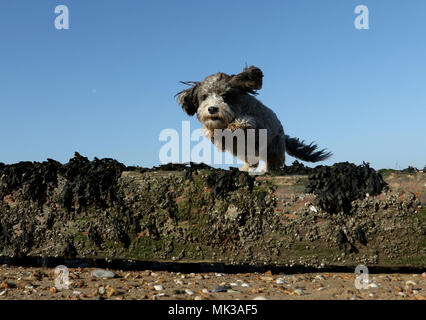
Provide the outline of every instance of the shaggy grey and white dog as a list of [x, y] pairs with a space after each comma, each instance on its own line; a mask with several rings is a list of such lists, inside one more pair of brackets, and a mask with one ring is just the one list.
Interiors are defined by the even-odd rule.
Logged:
[[[308, 145], [296, 138], [292, 138], [285, 134], [281, 123], [274, 112], [254, 97], [262, 86], [263, 74], [259, 68], [253, 66], [244, 68], [243, 72], [235, 75], [229, 75], [221, 72], [208, 76], [201, 82], [191, 81], [182, 83], [191, 87], [178, 93], [177, 101], [185, 112], [190, 116], [197, 114], [198, 120], [202, 123], [205, 134], [218, 147], [223, 151], [228, 150], [245, 162], [241, 171], [252, 171], [258, 166], [258, 162], [254, 163], [247, 159], [247, 154], [238, 156], [235, 141], [230, 150], [225, 148], [225, 144], [214, 139], [214, 129], [229, 129], [233, 131], [240, 128], [245, 132], [249, 129], [267, 129], [267, 145], [262, 147], [267, 147], [266, 171], [273, 169], [278, 169], [284, 165], [285, 159], [285, 152], [304, 161], [315, 162], [327, 159], [332, 154], [324, 150], [316, 151], [317, 147], [314, 143]], [[259, 135], [256, 134], [256, 155], [260, 155]]]

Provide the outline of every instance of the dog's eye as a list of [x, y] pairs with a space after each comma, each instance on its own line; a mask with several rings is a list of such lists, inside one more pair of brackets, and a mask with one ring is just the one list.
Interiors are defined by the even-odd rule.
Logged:
[[201, 97], [202, 102], [203, 101], [207, 99], [208, 97], [208, 95], [207, 94], [203, 94]]

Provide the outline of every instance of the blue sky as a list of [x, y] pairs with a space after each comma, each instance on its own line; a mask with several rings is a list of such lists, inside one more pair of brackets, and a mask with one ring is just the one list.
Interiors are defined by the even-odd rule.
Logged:
[[[112, 157], [128, 165], [154, 166], [159, 164], [158, 154], [163, 143], [158, 138], [162, 129], [169, 128], [181, 129], [181, 120], [190, 120], [192, 129], [201, 128], [200, 122], [184, 114], [173, 96], [183, 88], [179, 80], [202, 80], [205, 76], [220, 71], [232, 74], [240, 72], [246, 63], [260, 67], [264, 73], [264, 84], [258, 98], [277, 113], [287, 134], [318, 144], [331, 150], [335, 155], [323, 164], [347, 161], [356, 163], [369, 162], [375, 168], [404, 168], [411, 165], [421, 168], [426, 164], [426, 18], [426, 4], [425, 0], [393, 1], [389, 0], [255, 1], [244, 0], [210, 1], [189, 0], [175, 1], [124, 0], [57, 1], [3, 0], [0, 6], [0, 162], [11, 163], [25, 160], [42, 161], [49, 157], [65, 163], [77, 151], [88, 157]], [[69, 7], [70, 30], [58, 30], [54, 28], [55, 7], [62, 4]], [[355, 7], [361, 4], [368, 5], [370, 30], [358, 30], [354, 28]], [[294, 159], [287, 157], [286, 163], [290, 164]]]

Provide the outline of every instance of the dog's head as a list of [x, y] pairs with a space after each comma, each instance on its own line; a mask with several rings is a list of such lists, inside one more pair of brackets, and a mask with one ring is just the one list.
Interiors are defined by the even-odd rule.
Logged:
[[209, 129], [225, 129], [234, 120], [236, 116], [242, 112], [242, 99], [247, 95], [251, 94], [255, 95], [257, 90], [261, 89], [263, 74], [259, 68], [253, 66], [244, 68], [243, 72], [235, 75], [228, 75], [220, 72], [209, 76], [201, 82], [181, 82], [191, 87], [182, 91], [177, 94], [177, 100], [187, 114], [192, 116], [196, 113], [199, 120]]

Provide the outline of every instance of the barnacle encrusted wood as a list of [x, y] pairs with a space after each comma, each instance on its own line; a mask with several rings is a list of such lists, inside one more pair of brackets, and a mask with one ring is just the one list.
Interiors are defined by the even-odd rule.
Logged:
[[[50, 159], [41, 163], [23, 162], [11, 165], [0, 164], [0, 257], [50, 257], [128, 259], [149, 261], [202, 262], [219, 262], [231, 264], [290, 266], [354, 266], [361, 264], [380, 266], [404, 266], [425, 267], [426, 174], [417, 170], [408, 172], [388, 171], [380, 172], [390, 188], [367, 195], [360, 188], [359, 197], [352, 194], [348, 205], [341, 210], [338, 206], [330, 213], [317, 204], [318, 196], [307, 191], [308, 184], [312, 184], [316, 172], [321, 181], [325, 179], [327, 169], [308, 168], [299, 163], [284, 168], [277, 175], [251, 176], [235, 169], [227, 170], [214, 169], [204, 164], [172, 164], [149, 169], [137, 167], [127, 167], [113, 159], [96, 159], [91, 161], [78, 154], [65, 165]], [[377, 172], [369, 168], [347, 164], [337, 173], [365, 171], [365, 175], [359, 174], [357, 188]], [[333, 197], [330, 191], [326, 197]]]

